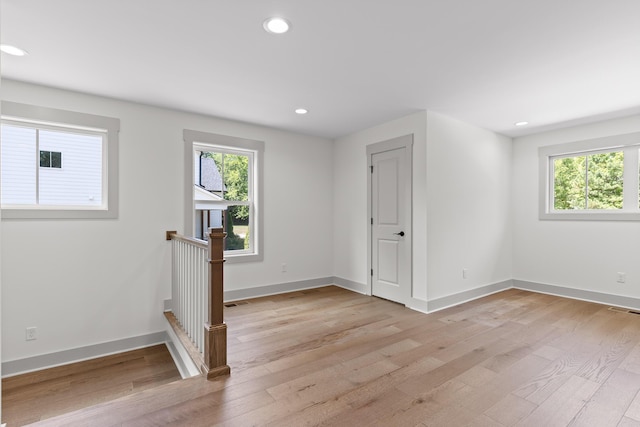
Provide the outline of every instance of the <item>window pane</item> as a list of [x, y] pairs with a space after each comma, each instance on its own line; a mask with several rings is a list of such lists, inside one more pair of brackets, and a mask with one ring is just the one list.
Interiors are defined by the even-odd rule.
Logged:
[[622, 209], [623, 205], [623, 176], [624, 152], [611, 152], [605, 153], [595, 154], [588, 156], [588, 209]]
[[[249, 226], [249, 206], [228, 206], [224, 220], [225, 220], [224, 229], [227, 234], [225, 241], [225, 251], [246, 250], [250, 249]], [[244, 208], [246, 208], [246, 214]]]
[[58, 152], [51, 152], [51, 167], [54, 168], [61, 168], [62, 166], [62, 153]]
[[[253, 193], [249, 179], [253, 165], [253, 155], [228, 148], [221, 148], [218, 152], [216, 147], [207, 147], [203, 145], [194, 146], [194, 200], [196, 208], [195, 213], [194, 235], [204, 239], [207, 227], [219, 223], [227, 235], [224, 244], [225, 252], [240, 255], [256, 255], [250, 228], [254, 225], [251, 221], [251, 197]], [[225, 208], [218, 211], [217, 206]]]
[[36, 146], [36, 129], [7, 125], [2, 125], [1, 130], [2, 145], [1, 156], [1, 184], [2, 188], [1, 197], [1, 204], [36, 205], [36, 171], [37, 167]]
[[585, 195], [586, 191], [585, 168], [586, 156], [578, 156], [558, 159], [554, 159], [554, 210], [565, 210], [586, 209], [586, 204]]
[[[39, 138], [40, 148], [46, 151], [56, 153], [60, 156], [57, 160], [59, 166], [54, 165], [56, 161], [51, 155], [52, 167], [40, 169], [39, 182], [39, 203], [45, 205], [102, 206], [102, 150], [103, 138], [98, 135], [79, 134], [41, 129]], [[61, 153], [65, 154], [65, 167], [61, 170]]]
[[[225, 189], [224, 200], [243, 201], [248, 201], [248, 156], [232, 154], [224, 154], [223, 163], [223, 168]], [[248, 211], [246, 211], [246, 215], [248, 215]]]
[[220, 180], [222, 180], [222, 177], [221, 172], [223, 169], [223, 154], [218, 152], [210, 152], [212, 153], [208, 153], [213, 160], [220, 174]]
[[216, 195], [221, 197], [223, 193], [223, 182], [221, 172], [221, 166], [222, 158], [220, 153], [210, 152], [201, 152], [198, 158], [199, 166], [196, 170], [195, 183], [199, 185], [206, 190]]
[[208, 240], [208, 228], [223, 228], [223, 211], [219, 209], [205, 210], [196, 209], [195, 212], [195, 237], [196, 237], [202, 240]]
[[40, 167], [50, 167], [51, 163], [50, 157], [51, 153], [47, 151], [40, 151]]

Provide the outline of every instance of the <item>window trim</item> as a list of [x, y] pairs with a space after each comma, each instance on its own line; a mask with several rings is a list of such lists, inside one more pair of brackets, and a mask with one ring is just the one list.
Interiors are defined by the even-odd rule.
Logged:
[[185, 154], [185, 232], [192, 237], [195, 233], [194, 217], [195, 205], [193, 194], [194, 182], [194, 164], [193, 155], [195, 148], [203, 146], [212, 146], [230, 150], [249, 151], [253, 152], [253, 171], [249, 171], [250, 179], [254, 180], [253, 191], [253, 225], [255, 229], [251, 230], [254, 246], [253, 252], [236, 253], [225, 251], [224, 255], [227, 263], [248, 262], [256, 262], [264, 260], [264, 220], [263, 197], [264, 181], [263, 177], [264, 147], [265, 142], [193, 130], [183, 129], [183, 135]]
[[20, 122], [26, 125], [33, 125], [45, 127], [68, 128], [69, 131], [78, 130], [100, 131], [106, 135], [106, 140], [103, 146], [103, 181], [105, 201], [105, 207], [101, 209], [81, 207], [61, 207], [53, 208], [40, 205], [26, 209], [22, 208], [2, 207], [2, 220], [9, 219], [113, 219], [118, 218], [119, 207], [118, 186], [118, 151], [120, 123], [119, 119], [89, 114], [5, 101], [1, 101], [2, 121]]
[[[640, 220], [640, 209], [638, 205], [638, 188], [640, 180], [638, 169], [638, 150], [640, 150], [640, 132], [618, 135], [547, 146], [539, 147], [539, 220], [579, 220], [602, 221], [633, 221]], [[625, 151], [624, 170], [623, 209], [617, 210], [572, 210], [562, 211], [553, 209], [554, 179], [552, 161], [557, 158], [592, 154], [611, 151]]]

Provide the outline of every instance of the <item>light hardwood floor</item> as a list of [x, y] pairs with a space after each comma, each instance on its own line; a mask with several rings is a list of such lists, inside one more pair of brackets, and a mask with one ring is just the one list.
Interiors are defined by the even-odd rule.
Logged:
[[11, 377], [2, 380], [2, 409], [3, 421], [10, 427], [17, 427], [112, 400], [181, 379], [180, 375], [166, 346], [162, 344], [146, 348]]
[[225, 310], [228, 325], [230, 377], [208, 382], [200, 377], [168, 384], [39, 423], [48, 426], [153, 426], [164, 425], [209, 426], [217, 425], [238, 426], [266, 425], [281, 426], [536, 426], [640, 426], [640, 316], [608, 310], [606, 306], [512, 289], [429, 315], [422, 314], [384, 300], [355, 294], [335, 287], [255, 299]]

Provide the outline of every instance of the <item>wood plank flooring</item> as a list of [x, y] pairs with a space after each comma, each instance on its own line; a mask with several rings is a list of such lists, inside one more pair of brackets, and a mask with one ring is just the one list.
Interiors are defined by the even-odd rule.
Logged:
[[24, 425], [112, 400], [182, 379], [166, 346], [162, 344], [155, 346], [39, 371], [10, 377], [2, 380], [2, 421], [13, 427]]
[[608, 310], [606, 306], [517, 290], [506, 291], [428, 315], [422, 314], [384, 300], [360, 295], [333, 286], [319, 289], [251, 300], [225, 310], [228, 327], [230, 377], [209, 381], [198, 377], [165, 385], [37, 423], [42, 426], [310, 426], [598, 426], [640, 426], [640, 316]]

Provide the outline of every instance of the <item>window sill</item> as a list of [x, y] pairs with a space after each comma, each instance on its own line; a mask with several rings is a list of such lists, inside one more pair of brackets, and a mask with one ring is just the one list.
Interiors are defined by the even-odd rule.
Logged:
[[[226, 264], [242, 263], [249, 262], [258, 262], [263, 261], [264, 257], [262, 254], [258, 254], [245, 252], [237, 254], [233, 254], [226, 251], [222, 253]], [[199, 239], [198, 237], [194, 239], [198, 241], [205, 245], [208, 245], [208, 240]]]
[[104, 209], [82, 209], [78, 208], [68, 209], [44, 209], [40, 208], [34, 209], [24, 209], [2, 208], [2, 220], [9, 219], [118, 219], [118, 214], [117, 210], [113, 209], [108, 210]]
[[225, 253], [224, 256], [226, 263], [230, 264], [250, 262], [258, 262], [263, 261], [263, 255], [259, 254], [246, 254], [230, 255]]
[[640, 221], [640, 212], [616, 211], [584, 211], [580, 212], [572, 211], [568, 212], [550, 212], [540, 213], [539, 218], [541, 220], [557, 220], [564, 221], [562, 220], [575, 221]]

